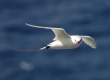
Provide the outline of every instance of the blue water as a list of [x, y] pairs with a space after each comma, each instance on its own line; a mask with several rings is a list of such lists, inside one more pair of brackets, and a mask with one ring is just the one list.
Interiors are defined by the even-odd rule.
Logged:
[[[8, 0], [0, 0], [0, 80], [110, 80], [110, 0]], [[30, 49], [34, 49], [46, 46], [47, 44], [51, 42], [54, 37], [54, 33], [50, 30], [40, 29], [33, 28], [25, 25], [25, 23], [28, 23], [40, 26], [60, 27], [65, 29], [68, 34], [73, 35], [88, 35], [93, 37], [96, 41], [97, 45], [97, 49], [93, 49], [87, 45], [83, 42], [77, 49], [67, 50], [45, 50], [34, 52], [21, 52], [12, 50], [6, 47], [9, 45], [20, 49], [24, 49], [28, 50]]]

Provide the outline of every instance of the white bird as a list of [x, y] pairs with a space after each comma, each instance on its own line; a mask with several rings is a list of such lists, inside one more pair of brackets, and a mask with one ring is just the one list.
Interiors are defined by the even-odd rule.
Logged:
[[39, 28], [50, 29], [54, 32], [55, 36], [56, 37], [52, 40], [55, 40], [46, 46], [42, 48], [34, 50], [23, 50], [16, 48], [12, 48], [14, 47], [6, 46], [14, 50], [26, 52], [33, 52], [38, 50], [49, 49], [73, 49], [78, 47], [81, 43], [83, 41], [90, 46], [95, 49], [96, 48], [96, 44], [95, 40], [91, 37], [90, 36], [86, 36], [72, 35], [68, 35], [63, 28], [46, 27], [38, 26], [37, 26], [29, 24], [26, 23], [26, 25], [33, 27]]
[[26, 23], [26, 25], [37, 28], [40, 28], [49, 29], [53, 31], [55, 35], [55, 38], [53, 39], [54, 41], [46, 46], [47, 47], [40, 48], [40, 50], [45, 49], [73, 49], [78, 47], [81, 43], [83, 41], [90, 46], [95, 49], [96, 48], [96, 44], [95, 40], [91, 37], [90, 36], [86, 36], [72, 35], [68, 35], [63, 28], [46, 27], [38, 26], [37, 26], [29, 24]]

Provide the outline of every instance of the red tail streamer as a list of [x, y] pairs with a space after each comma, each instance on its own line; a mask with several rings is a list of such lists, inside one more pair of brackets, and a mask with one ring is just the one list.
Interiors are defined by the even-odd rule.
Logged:
[[17, 51], [26, 52], [35, 52], [39, 50], [41, 49], [31, 50], [23, 50], [16, 48], [12, 48], [14, 47], [6, 46], [9, 48]]

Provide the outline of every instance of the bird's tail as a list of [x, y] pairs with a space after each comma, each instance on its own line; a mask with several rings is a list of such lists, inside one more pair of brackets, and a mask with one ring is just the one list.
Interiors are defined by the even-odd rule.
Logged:
[[46, 49], [46, 47], [40, 48], [41, 49], [29, 50], [23, 50], [16, 48], [9, 46], [7, 46], [8, 48], [19, 51], [24, 52], [37, 52], [35, 51]]

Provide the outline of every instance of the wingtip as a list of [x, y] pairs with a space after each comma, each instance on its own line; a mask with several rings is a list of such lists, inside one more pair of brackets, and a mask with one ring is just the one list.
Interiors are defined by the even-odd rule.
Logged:
[[24, 23], [28, 26], [34, 27], [32, 26], [35, 26], [27, 23], [26, 23]]
[[26, 23], [24, 24], [28, 25], [30, 24]]
[[92, 48], [96, 49], [98, 47], [96, 46], [92, 47]]

